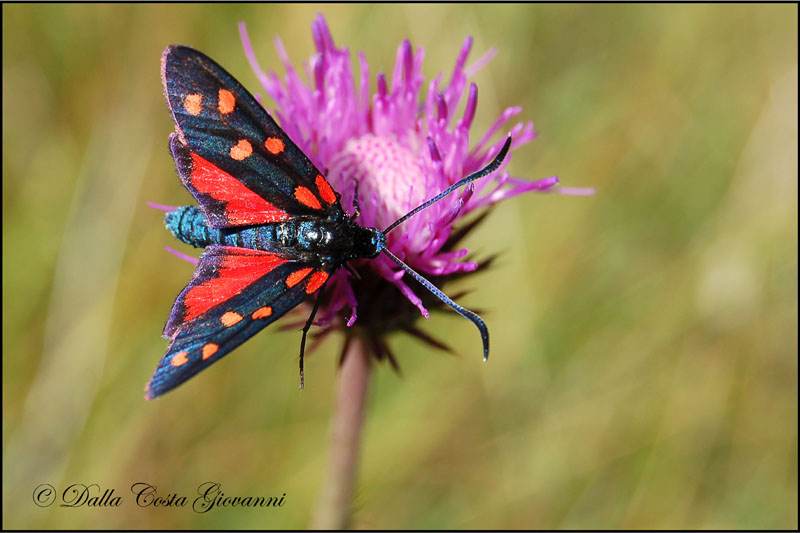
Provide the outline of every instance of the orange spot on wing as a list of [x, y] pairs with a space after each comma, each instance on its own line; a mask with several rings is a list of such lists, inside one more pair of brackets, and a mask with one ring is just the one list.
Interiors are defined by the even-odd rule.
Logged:
[[174, 355], [171, 360], [170, 364], [175, 367], [179, 367], [188, 362], [188, 356], [187, 352], [183, 351]]
[[316, 271], [311, 277], [306, 288], [306, 293], [310, 294], [314, 292], [322, 286], [328, 278], [329, 274], [323, 271]]
[[229, 91], [225, 89], [220, 89], [218, 95], [218, 107], [221, 114], [227, 114], [232, 113], [235, 107], [235, 98], [233, 94]]
[[239, 314], [232, 311], [228, 311], [222, 315], [220, 320], [225, 327], [230, 327], [241, 321], [244, 318]]
[[230, 150], [230, 157], [238, 161], [242, 161], [251, 155], [253, 151], [252, 145], [246, 139], [242, 139], [234, 146]]
[[258, 309], [250, 316], [254, 319], [266, 318], [272, 315], [272, 307], [266, 306]]
[[309, 267], [298, 270], [287, 276], [286, 281], [287, 286], [291, 288], [295, 286], [307, 276], [313, 269]]
[[285, 147], [284, 142], [280, 139], [276, 137], [269, 137], [264, 143], [267, 150], [273, 154], [278, 154], [284, 151]]
[[213, 343], [208, 343], [203, 346], [202, 353], [202, 357], [204, 361], [214, 355], [218, 350], [218, 345]]
[[332, 204], [336, 201], [336, 197], [334, 192], [331, 187], [328, 183], [323, 176], [318, 174], [316, 178], [316, 185], [322, 199], [328, 203]]
[[295, 189], [294, 194], [295, 198], [302, 204], [308, 207], [315, 209], [321, 209], [321, 204], [311, 191], [307, 187], [300, 186]]
[[190, 114], [195, 116], [199, 115], [202, 110], [202, 107], [201, 103], [203, 98], [201, 94], [190, 94], [185, 97], [183, 104], [185, 110]]
[[282, 221], [291, 218], [288, 214], [268, 202], [247, 187], [240, 181], [197, 154], [192, 152], [192, 170], [190, 178], [191, 184], [198, 192], [209, 195], [216, 200], [227, 203], [227, 218], [229, 223], [233, 225], [258, 224]]

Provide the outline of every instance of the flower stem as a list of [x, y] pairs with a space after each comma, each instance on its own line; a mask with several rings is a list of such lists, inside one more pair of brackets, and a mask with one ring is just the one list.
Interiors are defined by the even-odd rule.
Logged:
[[358, 466], [360, 443], [371, 364], [362, 339], [356, 338], [349, 339], [340, 371], [340, 376], [335, 409], [332, 422], [330, 463], [327, 478], [321, 492], [316, 511], [311, 524], [312, 529], [347, 529], [352, 513], [352, 504]]

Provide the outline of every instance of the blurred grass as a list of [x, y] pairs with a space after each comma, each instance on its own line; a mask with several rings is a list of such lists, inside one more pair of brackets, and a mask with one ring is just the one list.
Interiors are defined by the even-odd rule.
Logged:
[[[301, 528], [307, 525], [325, 469], [338, 340], [331, 340], [307, 362], [307, 389], [296, 392], [297, 332], [268, 331], [161, 401], [143, 402], [142, 390], [166, 344], [159, 335], [171, 303], [193, 269], [162, 251], [172, 240], [146, 202], [187, 203], [165, 145], [171, 126], [161, 94], [157, 60], [167, 43], [188, 43], [210, 54], [253, 90], [257, 85], [240, 48], [235, 23], [245, 20], [262, 65], [281, 72], [270, 40], [280, 34], [295, 65], [313, 52], [309, 26], [316, 12], [324, 13], [337, 42], [365, 52], [373, 74], [391, 69], [397, 44], [405, 37], [426, 50], [425, 73], [449, 72], [465, 34], [475, 36], [473, 58], [494, 45], [500, 54], [476, 76], [481, 98], [473, 132], [487, 128], [505, 105], [524, 105], [523, 117], [534, 119], [541, 136], [514, 156], [513, 173], [536, 179], [558, 173], [564, 185], [597, 187], [594, 198], [522, 197], [497, 208], [469, 245], [482, 253], [503, 252], [495, 269], [465, 284], [468, 305], [483, 308], [493, 335], [493, 358], [480, 365], [472, 327], [457, 317], [437, 315], [422, 327], [445, 335], [464, 357], [445, 357], [401, 336], [391, 342], [404, 368], [404, 378], [378, 367], [369, 406], [354, 526], [369, 528], [797, 528], [797, 5], [512, 5], [481, 6], [201, 5], [3, 5], [3, 528]], [[137, 508], [128, 487], [139, 480], [192, 497], [200, 482], [219, 481], [227, 495], [288, 495], [281, 510], [217, 509], [202, 515], [187, 509]], [[38, 484], [98, 483], [126, 499], [119, 509], [37, 508], [30, 495]]]

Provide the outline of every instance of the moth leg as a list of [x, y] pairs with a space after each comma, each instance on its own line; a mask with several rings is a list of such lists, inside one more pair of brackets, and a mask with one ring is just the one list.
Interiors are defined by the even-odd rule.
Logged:
[[302, 335], [300, 351], [299, 364], [300, 383], [299, 388], [301, 391], [304, 387], [304, 353], [307, 335], [308, 332], [313, 323], [314, 319], [319, 307], [327, 281], [325, 282], [319, 290], [311, 313], [306, 323], [302, 329]]
[[360, 207], [358, 200], [358, 182], [359, 181], [355, 180], [353, 205], [354, 212], [351, 218], [358, 218], [361, 212]]
[[355, 269], [347, 263], [345, 263], [344, 266], [347, 271], [357, 280], [361, 280], [361, 277]]

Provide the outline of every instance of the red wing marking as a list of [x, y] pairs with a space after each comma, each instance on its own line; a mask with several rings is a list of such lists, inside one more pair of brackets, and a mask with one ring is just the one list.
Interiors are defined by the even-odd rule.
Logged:
[[256, 319], [266, 318], [272, 315], [272, 307], [266, 306], [258, 309], [252, 313], [251, 318], [255, 320]]
[[285, 149], [285, 145], [283, 141], [276, 137], [269, 137], [265, 142], [265, 148], [271, 153], [276, 155], [280, 153]]
[[185, 110], [190, 114], [194, 116], [199, 115], [202, 110], [202, 106], [201, 103], [203, 98], [202, 94], [190, 94], [185, 97], [183, 104]]
[[289, 288], [293, 287], [305, 278], [313, 269], [309, 267], [298, 270], [290, 274], [286, 279], [286, 283]]
[[212, 343], [208, 343], [203, 346], [202, 351], [202, 356], [203, 360], [207, 359], [214, 355], [218, 351], [219, 347], [217, 344]]
[[252, 145], [246, 139], [242, 139], [234, 146], [230, 150], [230, 155], [234, 160], [241, 161], [252, 155], [253, 151]]
[[232, 113], [235, 107], [235, 98], [233, 94], [229, 91], [225, 89], [220, 89], [218, 95], [218, 108], [221, 114], [228, 114]]
[[326, 202], [330, 204], [334, 203], [336, 201], [336, 197], [334, 192], [331, 187], [328, 183], [323, 176], [318, 174], [316, 178], [316, 185], [322, 199]]
[[287, 260], [278, 255], [260, 251], [248, 250], [245, 254], [229, 253], [221, 257], [220, 264], [217, 271], [217, 276], [209, 279], [187, 291], [184, 298], [185, 312], [184, 321], [189, 321], [204, 313], [210, 309], [238, 294], [248, 286]]
[[187, 352], [183, 351], [174, 355], [171, 360], [170, 364], [175, 367], [179, 367], [188, 362]]
[[219, 201], [226, 203], [226, 215], [228, 222], [235, 225], [260, 224], [289, 220], [290, 215], [274, 206], [252, 191], [232, 176], [197, 154], [191, 153], [193, 163], [190, 178], [191, 185], [200, 193], [206, 194]]
[[299, 186], [294, 190], [294, 195], [298, 202], [308, 207], [315, 209], [321, 209], [321, 205], [319, 201], [309, 189], [303, 186]]
[[244, 318], [239, 314], [232, 311], [228, 311], [222, 315], [220, 319], [223, 325], [227, 327], [230, 327], [241, 321]]
[[323, 271], [316, 271], [310, 278], [308, 284], [306, 288], [306, 293], [310, 294], [314, 292], [322, 286], [328, 278], [329, 274]]

